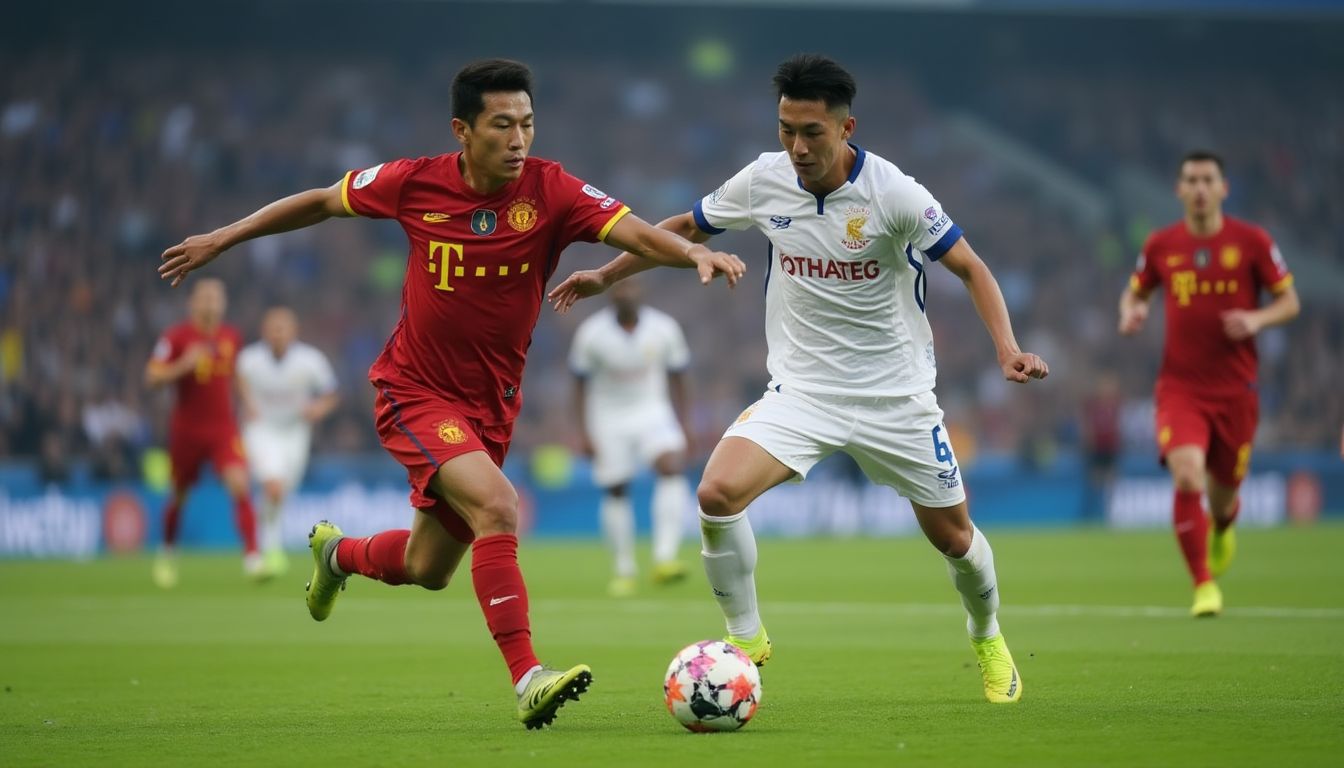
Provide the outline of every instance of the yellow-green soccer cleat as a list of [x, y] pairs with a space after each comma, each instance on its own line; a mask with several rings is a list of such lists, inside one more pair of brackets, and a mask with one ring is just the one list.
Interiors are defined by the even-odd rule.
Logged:
[[341, 529], [328, 521], [322, 520], [315, 524], [309, 534], [309, 542], [314, 562], [314, 569], [312, 577], [307, 586], [306, 602], [311, 616], [315, 621], [323, 621], [330, 615], [335, 599], [345, 587], [346, 577], [335, 573], [330, 566], [330, 558], [335, 548], [343, 536]]
[[991, 703], [1014, 703], [1020, 700], [1022, 695], [1022, 681], [1002, 634], [983, 640], [972, 639], [971, 644], [975, 652], [982, 675], [985, 697]]
[[152, 577], [155, 584], [162, 589], [173, 589], [178, 582], [178, 572], [175, 555], [167, 552], [160, 552], [155, 558], [152, 569]]
[[525, 689], [518, 697], [517, 717], [527, 729], [539, 729], [552, 723], [559, 709], [568, 701], [577, 701], [582, 693], [587, 691], [592, 681], [592, 673], [587, 665], [581, 664], [564, 671], [544, 667], [534, 672]]
[[608, 589], [608, 593], [611, 597], [620, 598], [632, 597], [637, 591], [637, 581], [632, 577], [615, 577], [609, 582]]
[[655, 564], [652, 573], [652, 580], [657, 584], [665, 585], [678, 582], [686, 578], [689, 571], [683, 562], [675, 560]]
[[1223, 607], [1223, 597], [1221, 591], [1216, 582], [1210, 580], [1195, 587], [1194, 600], [1191, 610], [1191, 615], [1198, 618], [1207, 617], [1215, 617], [1221, 614]]
[[1216, 577], [1223, 575], [1231, 564], [1236, 552], [1236, 544], [1235, 527], [1230, 526], [1221, 532], [1217, 532], [1216, 527], [1211, 530], [1208, 547], [1208, 566], [1210, 574]]
[[745, 639], [729, 635], [723, 639], [729, 643], [737, 647], [745, 653], [757, 667], [762, 667], [768, 662], [772, 654], [772, 644], [763, 626], [752, 639]]

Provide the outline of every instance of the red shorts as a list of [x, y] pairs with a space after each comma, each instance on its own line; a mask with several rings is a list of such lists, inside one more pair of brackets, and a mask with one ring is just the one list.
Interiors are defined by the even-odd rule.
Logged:
[[432, 514], [454, 538], [464, 543], [474, 541], [474, 533], [458, 513], [431, 490], [430, 483], [440, 466], [449, 460], [472, 451], [485, 451], [497, 466], [502, 466], [511, 438], [512, 424], [488, 426], [463, 415], [460, 406], [450, 400], [423, 389], [380, 387], [375, 402], [376, 429], [383, 447], [406, 469], [411, 487], [410, 502], [415, 508]]
[[207, 460], [212, 464], [216, 472], [221, 474], [226, 467], [233, 465], [245, 465], [245, 456], [240, 436], [236, 429], [225, 432], [203, 433], [169, 429], [168, 445], [173, 487], [182, 492], [196, 483], [202, 466]]
[[1159, 450], [1164, 463], [1167, 452], [1174, 448], [1190, 445], [1200, 446], [1205, 452], [1207, 470], [1221, 485], [1238, 487], [1248, 472], [1253, 440], [1258, 421], [1259, 400], [1256, 391], [1248, 391], [1241, 395], [1209, 397], [1158, 385], [1156, 392], [1156, 432]]

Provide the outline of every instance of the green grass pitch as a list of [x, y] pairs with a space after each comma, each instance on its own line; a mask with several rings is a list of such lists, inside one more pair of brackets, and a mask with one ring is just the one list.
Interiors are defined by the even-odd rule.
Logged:
[[940, 559], [922, 539], [762, 541], [758, 585], [776, 656], [764, 672], [764, 700], [755, 720], [738, 734], [689, 734], [670, 718], [661, 701], [662, 674], [674, 653], [689, 642], [721, 635], [721, 618], [701, 576], [621, 602], [603, 596], [609, 559], [596, 543], [527, 541], [522, 549], [538, 652], [553, 665], [587, 662], [594, 668], [595, 686], [544, 732], [526, 732], [516, 720], [507, 672], [484, 628], [465, 568], [446, 592], [434, 593], [354, 579], [325, 624], [311, 622], [302, 603], [307, 564], [297, 554], [289, 577], [263, 586], [244, 583], [236, 555], [198, 555], [183, 560], [180, 587], [166, 594], [151, 586], [147, 559], [0, 564], [0, 765], [514, 766], [791, 766], [795, 765], [1192, 766], [1344, 765], [1344, 595], [1340, 588], [1344, 527], [1326, 524], [1311, 529], [1241, 530], [1239, 558], [1222, 582], [1229, 610], [1217, 620], [1188, 618], [1189, 587], [1169, 532], [991, 531], [1004, 602], [1000, 618], [1024, 680], [1024, 700], [1014, 707], [984, 703], [959, 604]]

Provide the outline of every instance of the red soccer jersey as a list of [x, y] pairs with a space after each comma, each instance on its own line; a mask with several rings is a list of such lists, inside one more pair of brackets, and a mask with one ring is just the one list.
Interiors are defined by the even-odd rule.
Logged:
[[488, 425], [512, 423], [522, 405], [520, 386], [528, 345], [542, 305], [546, 283], [556, 267], [560, 252], [574, 241], [600, 241], [629, 209], [614, 198], [566, 173], [557, 162], [528, 157], [521, 176], [491, 195], [479, 195], [464, 182], [458, 164], [461, 152], [427, 158], [401, 159], [347, 174], [342, 188], [344, 205], [350, 214], [399, 220], [410, 244], [400, 321], [368, 374], [375, 386], [409, 385], [434, 391], [457, 402], [465, 415]]
[[1152, 234], [1145, 245], [1131, 279], [1131, 288], [1143, 295], [1159, 285], [1165, 285], [1166, 330], [1164, 355], [1157, 383], [1206, 395], [1232, 394], [1254, 388], [1257, 376], [1257, 355], [1254, 340], [1232, 341], [1223, 331], [1221, 314], [1231, 309], [1255, 309], [1262, 289], [1278, 294], [1291, 285], [1293, 279], [1269, 233], [1252, 224], [1226, 216], [1221, 230], [1210, 238], [1191, 235], [1182, 221]]
[[222, 325], [212, 333], [204, 333], [188, 321], [165, 330], [155, 345], [151, 358], [158, 363], [170, 363], [178, 359], [193, 345], [200, 344], [209, 347], [209, 353], [198, 360], [195, 370], [176, 380], [176, 397], [170, 421], [171, 430], [203, 435], [218, 434], [232, 434], [236, 429], [233, 406], [232, 389], [236, 356], [241, 346], [241, 334], [232, 326]]

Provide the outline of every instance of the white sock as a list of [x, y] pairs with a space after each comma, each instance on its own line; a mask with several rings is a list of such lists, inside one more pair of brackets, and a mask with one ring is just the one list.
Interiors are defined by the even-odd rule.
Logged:
[[655, 563], [665, 563], [676, 560], [682, 534], [682, 525], [683, 517], [688, 505], [689, 486], [685, 476], [677, 475], [661, 476], [656, 480], [651, 505], [653, 558]]
[[636, 572], [635, 553], [635, 526], [632, 506], [628, 496], [617, 496], [603, 494], [600, 504], [600, 521], [604, 536], [614, 557], [614, 572], [617, 577], [626, 578], [633, 578]]
[[747, 639], [753, 638], [761, 629], [754, 579], [754, 571], [757, 561], [757, 544], [745, 511], [729, 517], [713, 517], [700, 512], [702, 539], [702, 557], [706, 574], [725, 619], [728, 632], [731, 636]]
[[540, 671], [544, 667], [537, 665], [527, 671], [515, 686], [516, 695], [521, 697], [528, 684], [536, 672]]
[[968, 615], [967, 626], [968, 632], [973, 639], [987, 639], [1000, 633], [996, 615], [1000, 604], [992, 550], [989, 544], [978, 528], [973, 528], [972, 543], [966, 554], [962, 558], [945, 557], [950, 575]]
[[272, 504], [269, 500], [263, 497], [260, 504], [260, 537], [261, 551], [266, 552], [281, 551], [283, 547], [282, 534], [282, 520], [283, 510], [281, 506]]

